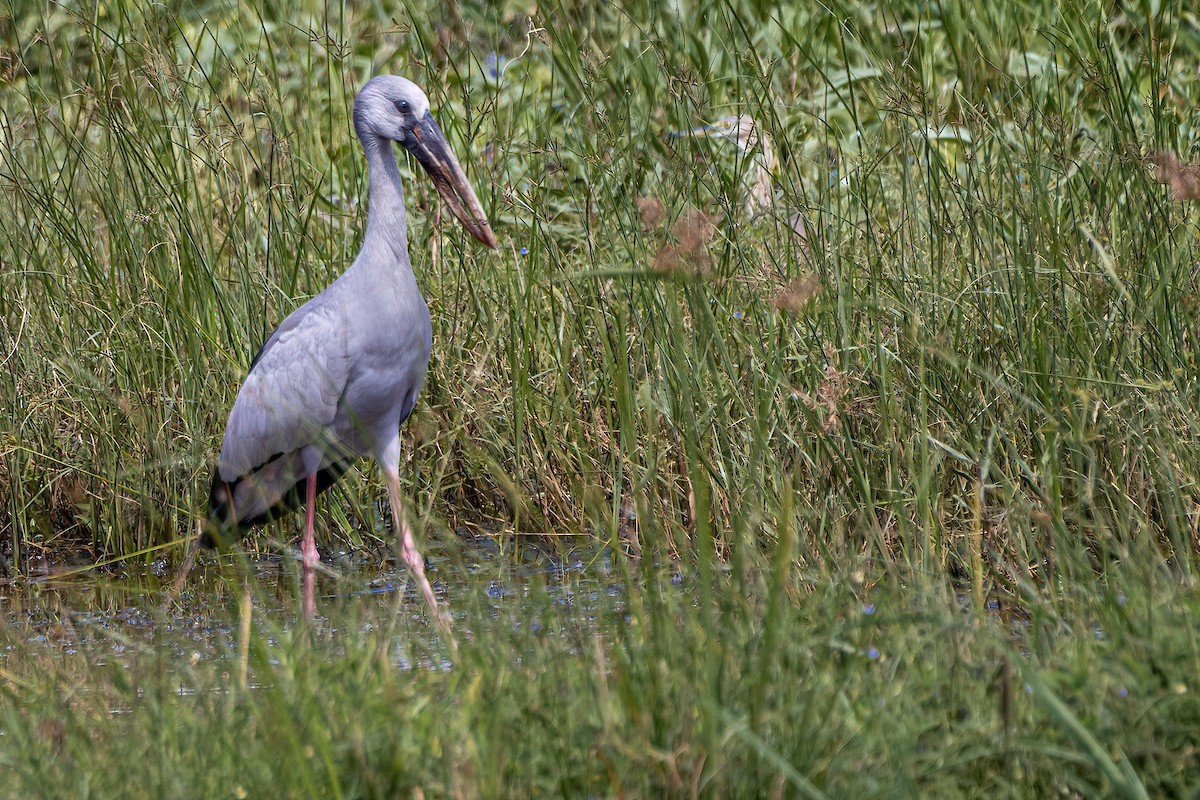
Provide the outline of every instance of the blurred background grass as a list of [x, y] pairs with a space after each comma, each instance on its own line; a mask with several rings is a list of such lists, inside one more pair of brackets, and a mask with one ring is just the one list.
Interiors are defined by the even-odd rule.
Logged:
[[[1160, 149], [1195, 156], [1200, 18], [1178, 4], [1029, 2], [1012, 8], [908, 2], [775, 5], [742, 0], [660, 3], [461, 4], [414, 1], [392, 8], [373, 3], [8, 5], [0, 27], [0, 568], [13, 579], [54, 564], [176, 560], [201, 511], [225, 416], [254, 351], [286, 314], [329, 283], [354, 257], [365, 221], [365, 173], [347, 118], [355, 89], [376, 72], [398, 72], [422, 85], [490, 214], [503, 247], [486, 254], [437, 217], [432, 187], [406, 168], [413, 260], [434, 317], [434, 358], [424, 393], [405, 435], [412, 448], [405, 478], [424, 535], [463, 562], [458, 533], [590, 538], [644, 558], [628, 562], [627, 590], [647, 594], [658, 627], [602, 629], [601, 643], [574, 648], [545, 713], [572, 713], [623, 653], [629, 660], [626, 704], [589, 706], [628, 738], [629, 756], [695, 746], [690, 772], [666, 755], [654, 766], [588, 751], [563, 791], [642, 795], [806, 790], [793, 777], [856, 781], [853, 796], [989, 787], [1139, 794], [1124, 757], [1174, 794], [1196, 767], [1194, 576], [1197, 536], [1196, 217], [1146, 170], [1146, 154]], [[520, 682], [482, 650], [501, 627], [481, 629], [455, 675], [384, 676], [368, 637], [272, 677], [315, 720], [327, 715], [320, 670], [346, 670], [452, 703], [476, 669]], [[889, 677], [848, 670], [829, 630], [870, 588], [914, 610], [886, 629], [912, 653]], [[961, 690], [965, 710], [1082, 689], [1111, 659], [1147, 674], [1140, 712], [1114, 711], [1107, 681], [1091, 706], [1021, 700], [1036, 745], [1013, 744], [1009, 711], [972, 729], [943, 696]], [[378, 510], [383, 488], [360, 467], [318, 509], [326, 549], [356, 549], [390, 541]], [[762, 160], [724, 141], [665, 136], [735, 112], [752, 116], [776, 152], [771, 212], [752, 219], [744, 201]], [[549, 770], [487, 754], [480, 743], [441, 764], [472, 763], [463, 794], [521, 793]], [[486, 706], [497, 747], [509, 727], [530, 724], [497, 699], [531, 712], [546, 685], [507, 687], [456, 707], [463, 731]], [[949, 746], [958, 743], [970, 768], [932, 784], [936, 769], [872, 783], [879, 772]], [[672, 561], [688, 568], [696, 603], [666, 611], [657, 571]], [[195, 725], [235, 726], [235, 702], [166, 724], [187, 743]], [[889, 679], [914, 694], [904, 711], [863, 711]], [[658, 720], [690, 691], [704, 722]], [[419, 714], [372, 683], [363, 694], [396, 712]], [[512, 643], [541, 670], [555, 662], [523, 638]], [[725, 659], [765, 652], [747, 681]], [[1029, 651], [1052, 679], [1021, 679]], [[344, 786], [345, 763], [329, 756], [328, 786]], [[713, 761], [736, 738], [749, 761]], [[989, 749], [972, 750], [962, 731], [984, 729]], [[775, 728], [754, 721], [755, 702], [774, 708]], [[32, 697], [62, 685], [22, 677]], [[291, 519], [275, 525], [265, 542], [291, 538]], [[413, 741], [457, 741], [432, 727]], [[804, 702], [775, 695], [799, 680]], [[1088, 726], [1125, 743], [1098, 745]], [[411, 786], [458, 780], [426, 773]], [[963, 689], [958, 659], [976, 665]], [[556, 754], [549, 732], [530, 744]], [[646, 784], [618, 780], [639, 766]], [[811, 739], [829, 721], [827, 748]]]

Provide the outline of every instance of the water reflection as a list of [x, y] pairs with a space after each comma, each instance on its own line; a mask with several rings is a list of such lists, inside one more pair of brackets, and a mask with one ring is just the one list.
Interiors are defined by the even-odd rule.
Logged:
[[[84, 653], [93, 666], [126, 665], [133, 655], [151, 652], [189, 664], [211, 659], [227, 659], [237, 652], [242, 608], [247, 599], [254, 627], [272, 644], [272, 630], [284, 635], [301, 625], [297, 596], [298, 568], [294, 560], [277, 555], [252, 559], [201, 557], [177, 595], [171, 591], [172, 574], [159, 563], [139, 567], [125, 563], [108, 573], [75, 573], [63, 578], [48, 571], [42, 577], [0, 584], [0, 666], [15, 648], [72, 655]], [[473, 624], [482, 618], [528, 627], [536, 634], [560, 635], [594, 629], [598, 619], [624, 616], [624, 580], [608, 548], [589, 538], [563, 548], [562, 542], [516, 541], [481, 536], [457, 540], [453, 551], [430, 549], [427, 570], [436, 594], [453, 618], [456, 636], [471, 637]], [[317, 633], [333, 641], [350, 627], [357, 632], [386, 632], [402, 641], [418, 641], [426, 654], [442, 649], [406, 570], [385, 554], [339, 553], [327, 558], [332, 573], [320, 576]], [[418, 666], [408, 654], [397, 658], [402, 669]]]

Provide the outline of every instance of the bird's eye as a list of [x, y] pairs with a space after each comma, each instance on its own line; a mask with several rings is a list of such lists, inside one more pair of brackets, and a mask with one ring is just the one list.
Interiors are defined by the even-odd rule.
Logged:
[[394, 104], [398, 112], [402, 114], [408, 114], [410, 111], [410, 103], [406, 100], [397, 100]]

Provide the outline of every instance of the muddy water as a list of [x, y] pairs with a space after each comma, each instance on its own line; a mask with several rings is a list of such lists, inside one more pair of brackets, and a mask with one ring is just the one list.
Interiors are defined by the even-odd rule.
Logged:
[[[51, 651], [70, 656], [83, 652], [94, 665], [120, 665], [137, 653], [152, 651], [163, 657], [191, 662], [226, 658], [236, 650], [241, 612], [247, 593], [256, 626], [285, 631], [299, 624], [298, 569], [295, 560], [284, 556], [245, 559], [201, 557], [177, 593], [170, 588], [174, 575], [161, 563], [143, 565], [121, 564], [111, 571], [63, 574], [47, 567], [41, 575], [0, 584], [0, 666], [17, 650]], [[535, 544], [502, 545], [489, 537], [460, 540], [452, 553], [433, 550], [427, 559], [427, 572], [440, 601], [453, 616], [456, 635], [468, 637], [480, 616], [529, 626], [538, 633], [544, 622], [550, 635], [565, 628], [593, 628], [599, 618], [623, 614], [624, 582], [607, 549], [590, 539], [580, 547], [555, 550]], [[362, 631], [389, 629], [398, 637], [425, 639], [426, 649], [439, 649], [423, 603], [405, 572], [389, 558], [343, 553], [325, 557], [331, 573], [320, 577], [317, 629], [334, 638], [342, 625]], [[402, 656], [401, 666], [412, 666]]]

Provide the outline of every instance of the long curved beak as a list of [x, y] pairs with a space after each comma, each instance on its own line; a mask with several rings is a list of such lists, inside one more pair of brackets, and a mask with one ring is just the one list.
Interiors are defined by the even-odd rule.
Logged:
[[713, 135], [717, 132], [716, 126], [707, 124], [688, 129], [673, 131], [667, 134], [668, 138], [673, 139], [687, 137], [701, 137]]
[[413, 130], [413, 143], [405, 145], [430, 176], [438, 192], [469, 233], [489, 248], [496, 248], [498, 243], [476, 194], [436, 122], [431, 112], [426, 114]]

